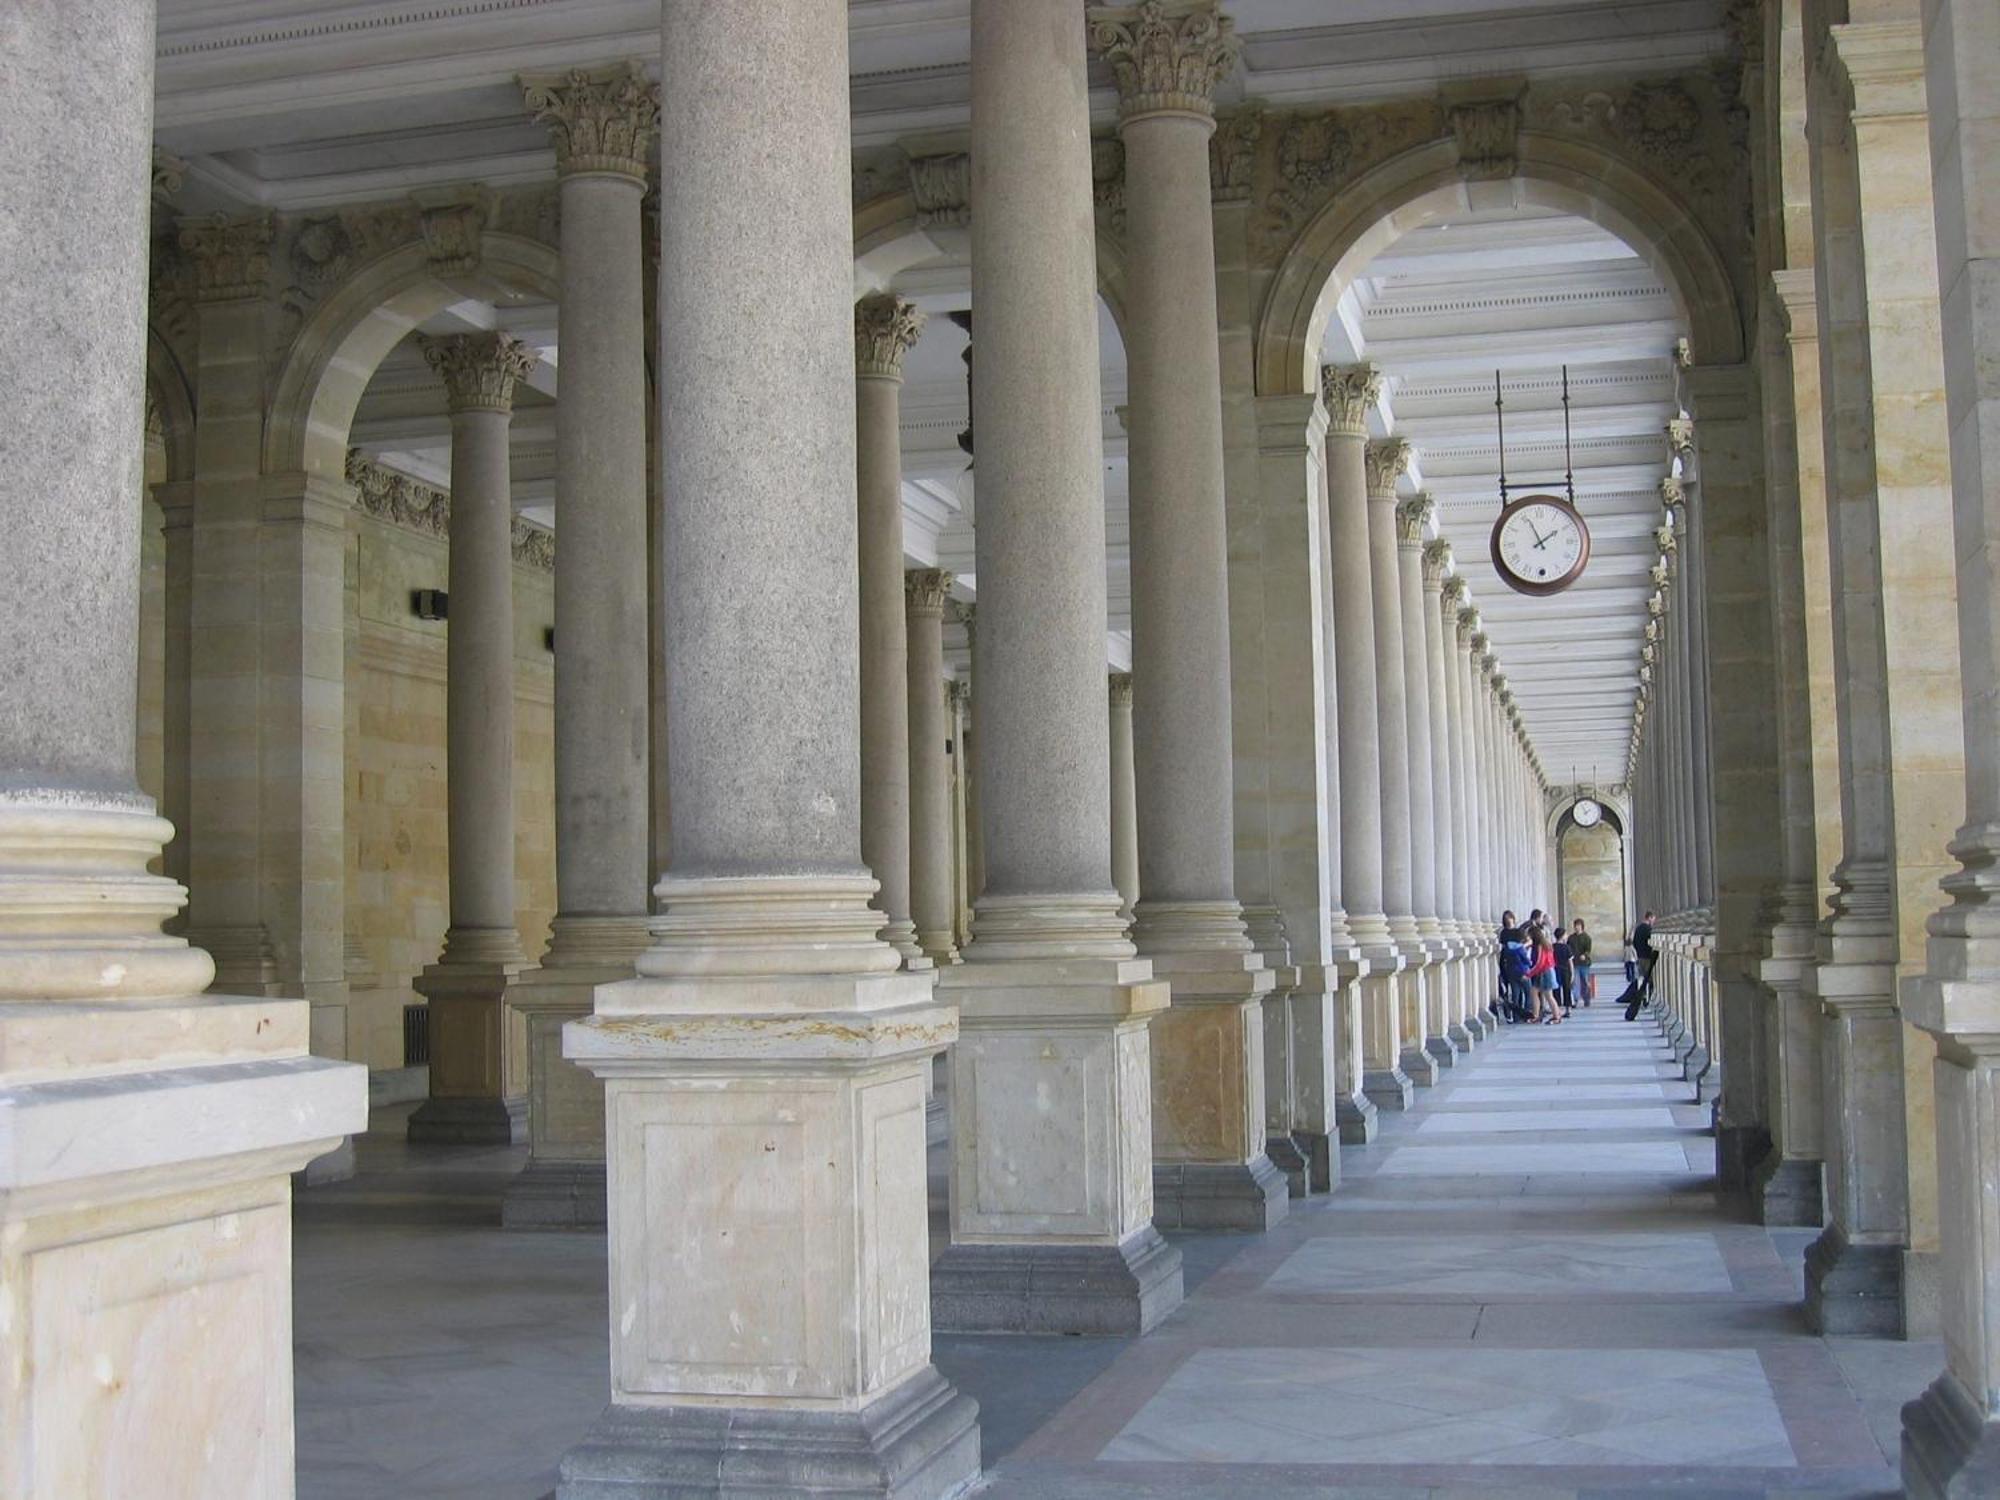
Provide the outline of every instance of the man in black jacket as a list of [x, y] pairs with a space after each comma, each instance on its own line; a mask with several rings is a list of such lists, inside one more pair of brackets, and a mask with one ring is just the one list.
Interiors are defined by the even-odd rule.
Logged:
[[1652, 943], [1652, 937], [1655, 914], [1649, 909], [1632, 932], [1631, 942], [1638, 964], [1638, 978], [1630, 993], [1624, 1019], [1634, 1021], [1643, 1002], [1650, 997], [1653, 973], [1658, 954]]

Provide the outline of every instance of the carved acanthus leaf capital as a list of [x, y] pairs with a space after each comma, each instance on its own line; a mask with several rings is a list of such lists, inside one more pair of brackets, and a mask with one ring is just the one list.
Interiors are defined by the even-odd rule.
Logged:
[[1365, 457], [1367, 490], [1371, 498], [1392, 496], [1397, 482], [1407, 471], [1413, 456], [1412, 444], [1405, 438], [1391, 437], [1367, 442]]
[[[1461, 613], [1466, 610], [1466, 601], [1469, 591], [1465, 578], [1453, 572], [1442, 579], [1440, 589], [1441, 607], [1446, 624], [1455, 627], [1459, 626]], [[1447, 543], [1446, 556], [1449, 561], [1449, 548]]]
[[1450, 544], [1441, 537], [1426, 544], [1422, 556], [1424, 585], [1428, 588], [1443, 589], [1454, 566], [1454, 557]]
[[1437, 512], [1434, 498], [1428, 492], [1421, 492], [1397, 504], [1395, 516], [1398, 543], [1407, 546], [1420, 546]]
[[1665, 431], [1671, 452], [1676, 456], [1685, 460], [1694, 457], [1694, 423], [1692, 417], [1676, 416], [1666, 424]]
[[1088, 12], [1092, 43], [1111, 67], [1119, 90], [1121, 120], [1128, 121], [1160, 111], [1212, 115], [1215, 87], [1233, 70], [1242, 46], [1231, 19], [1220, 14], [1214, 0], [1144, 0], [1136, 6], [1093, 8]]
[[549, 124], [561, 175], [611, 172], [645, 181], [661, 104], [658, 85], [649, 82], [636, 64], [628, 63], [595, 70], [572, 70], [564, 74], [520, 78], [525, 100], [535, 119]]
[[1662, 557], [1654, 562], [1649, 569], [1649, 577], [1655, 588], [1661, 591], [1664, 603], [1664, 591], [1669, 584], [1670, 570], [1666, 559]]
[[1327, 410], [1329, 432], [1349, 436], [1363, 436], [1366, 432], [1366, 415], [1380, 398], [1384, 378], [1378, 368], [1369, 364], [1347, 366], [1325, 365], [1321, 372], [1322, 399]]
[[520, 341], [503, 332], [494, 331], [434, 337], [419, 335], [419, 343], [428, 364], [439, 374], [446, 387], [449, 407], [453, 412], [477, 410], [511, 412], [514, 383], [530, 374], [537, 361], [536, 353]]
[[264, 214], [235, 219], [221, 213], [206, 219], [181, 221], [177, 241], [195, 269], [195, 300], [205, 303], [255, 298], [264, 295], [270, 268], [270, 248], [274, 226], [272, 216]]
[[872, 292], [855, 303], [855, 326], [857, 375], [901, 380], [903, 356], [917, 340], [925, 323], [925, 316], [914, 304], [892, 292]]
[[951, 618], [965, 630], [969, 649], [976, 643], [977, 615], [976, 603], [969, 601], [955, 600], [950, 603], [949, 610]]
[[152, 147], [151, 196], [156, 203], [169, 204], [177, 197], [182, 187], [188, 163], [157, 146]]
[[972, 695], [970, 680], [963, 678], [953, 678], [947, 680], [945, 688], [947, 704], [954, 712], [962, 714], [970, 707]]
[[941, 618], [954, 580], [954, 575], [947, 571], [938, 569], [913, 569], [905, 571], [906, 607], [909, 614], [928, 615]]
[[1678, 544], [1678, 537], [1671, 523], [1663, 523], [1654, 531], [1654, 538], [1663, 558], [1670, 558], [1675, 554]]
[[1133, 674], [1126, 672], [1113, 672], [1108, 675], [1110, 705], [1116, 707], [1130, 707], [1133, 699]]
[[1659, 493], [1662, 505], [1671, 512], [1686, 506], [1688, 498], [1684, 481], [1678, 476], [1669, 475], [1662, 478], [1659, 483]]

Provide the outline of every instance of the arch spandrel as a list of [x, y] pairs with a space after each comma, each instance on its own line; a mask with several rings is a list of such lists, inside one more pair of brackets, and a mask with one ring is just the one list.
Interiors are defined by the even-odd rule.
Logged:
[[345, 471], [347, 439], [355, 410], [381, 360], [418, 325], [476, 292], [504, 303], [513, 295], [556, 303], [560, 296], [559, 252], [539, 240], [489, 229], [482, 237], [478, 262], [471, 271], [441, 279], [432, 247], [419, 237], [393, 247], [352, 272], [313, 305], [282, 358], [265, 436], [264, 463], [266, 473], [303, 472], [341, 481]]
[[[1744, 243], [1747, 164], [1732, 134], [1730, 104], [1713, 77], [1623, 84], [1618, 92], [1563, 90], [1548, 85], [1467, 109], [1438, 100], [1413, 100], [1313, 114], [1288, 113], [1260, 118], [1253, 195], [1259, 206], [1251, 243], [1262, 291], [1255, 354], [1258, 395], [1295, 394], [1313, 390], [1325, 328], [1340, 293], [1378, 253], [1410, 230], [1440, 218], [1507, 203], [1551, 209], [1599, 223], [1649, 262], [1676, 298], [1697, 359], [1709, 364], [1740, 363], [1745, 346], [1738, 272], [1748, 276]], [[1485, 123], [1479, 132], [1466, 123], [1470, 113]]]

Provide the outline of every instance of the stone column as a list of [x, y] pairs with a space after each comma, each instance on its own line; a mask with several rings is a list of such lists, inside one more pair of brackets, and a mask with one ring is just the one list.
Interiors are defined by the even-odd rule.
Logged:
[[[877, 884], [861, 861], [855, 410], [846, 6], [825, 0], [775, 6], [663, 0], [661, 134], [674, 153], [661, 185], [660, 390], [673, 850], [638, 977], [598, 988], [594, 1014], [565, 1028], [566, 1054], [606, 1080], [612, 1404], [561, 1464], [560, 1500], [685, 1492], [954, 1495], [978, 1473], [977, 1411], [931, 1365], [925, 1270], [925, 1086], [932, 1056], [954, 1038], [953, 1012], [933, 999], [934, 972], [904, 970], [870, 902]], [[774, 286], [786, 289], [787, 317], [759, 319]]]
[[1398, 1064], [1400, 976], [1408, 956], [1393, 938], [1385, 911], [1383, 864], [1385, 810], [1378, 722], [1386, 712], [1378, 699], [1376, 631], [1368, 515], [1367, 412], [1380, 395], [1381, 376], [1373, 366], [1327, 367], [1322, 370], [1322, 392], [1328, 415], [1325, 470], [1329, 580], [1334, 626], [1339, 795], [1341, 901], [1353, 939], [1370, 969], [1360, 983], [1360, 1007], [1350, 1019], [1360, 1033], [1342, 1041], [1362, 1062], [1362, 1098], [1339, 1101], [1342, 1141], [1367, 1139], [1374, 1131], [1367, 1105], [1403, 1109], [1410, 1103], [1411, 1083]]
[[1181, 1300], [1180, 1256], [1152, 1226], [1149, 1020], [1168, 1003], [1168, 987], [1131, 948], [1110, 873], [1109, 729], [1105, 701], [1105, 569], [1094, 242], [1082, 229], [1092, 218], [1084, 12], [1069, 0], [974, 0], [971, 21], [973, 291], [982, 333], [974, 405], [982, 502], [976, 545], [982, 619], [975, 652], [986, 877], [965, 962], [941, 975], [940, 990], [963, 1007], [963, 1034], [952, 1054], [951, 1244], [932, 1269], [933, 1310], [940, 1326], [963, 1330], [1141, 1333]]
[[1959, 631], [1966, 679], [1962, 700], [1968, 806], [1952, 849], [1961, 866], [1946, 881], [1952, 903], [1931, 918], [1926, 975], [1904, 989], [1905, 1014], [1937, 1039], [1936, 1084], [1946, 1370], [1921, 1398], [1904, 1409], [1902, 1476], [1907, 1493], [1923, 1500], [1968, 1497], [2000, 1488], [2000, 1208], [1991, 1189], [2000, 1173], [2000, 908], [1996, 901], [1996, 851], [2000, 851], [2000, 607], [1990, 575], [1996, 542], [1993, 503], [2000, 484], [2000, 188], [1992, 169], [1992, 145], [2000, 133], [2000, 12], [1978, 0], [1942, 0], [1924, 9], [1932, 161], [1958, 570]]
[[413, 984], [430, 1001], [430, 1097], [408, 1121], [411, 1141], [506, 1143], [526, 1137], [525, 1026], [505, 1002], [506, 991], [527, 966], [520, 948], [515, 918], [514, 755], [515, 653], [509, 434], [513, 388], [534, 366], [530, 350], [502, 332], [423, 339], [424, 356], [445, 383], [452, 424], [450, 549], [448, 579], [451, 624], [447, 640], [447, 754], [450, 923], [440, 957]]
[[1446, 580], [1441, 589], [1442, 622], [1448, 647], [1448, 683], [1453, 731], [1454, 808], [1458, 819], [1455, 884], [1458, 889], [1461, 920], [1469, 940], [1475, 945], [1469, 967], [1471, 1003], [1482, 1030], [1490, 1033], [1493, 1021], [1488, 1005], [1497, 992], [1497, 975], [1490, 950], [1499, 912], [1489, 912], [1480, 873], [1483, 850], [1483, 788], [1477, 749], [1478, 686], [1471, 658], [1471, 638], [1478, 632], [1479, 618], [1461, 574]]
[[1458, 878], [1463, 809], [1453, 778], [1453, 749], [1457, 726], [1445, 618], [1444, 587], [1453, 565], [1450, 546], [1440, 538], [1426, 545], [1421, 555], [1421, 613], [1430, 722], [1431, 783], [1434, 812], [1434, 887], [1440, 927], [1451, 943], [1452, 956], [1448, 963], [1451, 1004], [1446, 1019], [1446, 1034], [1456, 1050], [1468, 1050], [1484, 1033], [1472, 1000], [1470, 935], [1461, 920], [1462, 907], [1454, 885]]
[[[965, 806], [967, 829], [965, 856], [966, 900], [974, 904], [985, 889], [985, 841], [979, 797], [979, 735], [975, 716], [966, 721], [961, 772], [965, 782]], [[976, 604], [956, 599], [950, 606], [952, 617], [965, 630], [968, 656], [967, 670], [962, 680], [965, 693], [965, 707], [970, 711], [972, 703], [971, 657], [976, 655], [977, 623]]]
[[1422, 1010], [1408, 1018], [1418, 1045], [1436, 1068], [1452, 1066], [1459, 1050], [1449, 1036], [1452, 950], [1439, 917], [1437, 862], [1440, 818], [1436, 814], [1432, 736], [1434, 719], [1425, 621], [1436, 611], [1425, 609], [1422, 554], [1426, 533], [1435, 519], [1435, 502], [1425, 493], [1399, 503], [1394, 515], [1411, 812], [1410, 833], [1412, 908], [1426, 957]]
[[558, 162], [562, 245], [561, 398], [557, 407], [557, 492], [561, 538], [555, 560], [555, 805], [558, 908], [541, 966], [510, 987], [506, 1004], [525, 1019], [531, 1159], [503, 1203], [503, 1223], [526, 1228], [604, 1223], [604, 1109], [600, 1082], [562, 1057], [562, 1026], [589, 1013], [594, 986], [628, 977], [646, 944], [650, 853], [647, 457], [641, 211], [658, 108], [657, 93], [639, 68], [631, 65], [522, 81], [527, 106], [551, 127]]
[[953, 575], [928, 569], [904, 572], [904, 603], [907, 646], [906, 701], [908, 708], [907, 774], [909, 794], [909, 881], [916, 939], [923, 955], [939, 966], [957, 962], [951, 847], [950, 797], [942, 622]]
[[1133, 674], [1113, 672], [1109, 675], [1111, 824], [1112, 843], [1111, 862], [1114, 884], [1121, 896], [1121, 910], [1129, 921], [1140, 893], [1133, 735]]
[[[1906, 1024], [1898, 1006], [1898, 980], [1922, 971], [1926, 923], [1965, 804], [1952, 499], [1921, 38], [1914, 20], [1837, 26], [1809, 79], [1819, 308], [1838, 665], [1844, 688], [1840, 717], [1844, 852], [1814, 980], [1831, 1028], [1824, 1038], [1828, 1228], [1807, 1256], [1807, 1312], [1820, 1331], [1917, 1335], [1935, 1326], [1938, 1209], [1930, 1034]], [[1876, 335], [1891, 327], [1909, 334], [1892, 342]]]
[[292, 1493], [290, 1174], [366, 1123], [365, 1070], [310, 1057], [308, 1001], [203, 994], [216, 971], [208, 953], [160, 930], [184, 905], [184, 888], [147, 870], [173, 832], [136, 784], [135, 737], [154, 16], [145, 0], [77, 0], [77, 4], [9, 6], [0, 21], [0, 257], [0, 332], [14, 356], [0, 370], [9, 433], [0, 487], [0, 594], [10, 615], [0, 669], [0, 1033], [0, 1321], [9, 1355], [0, 1387], [0, 1433], [10, 1496], [235, 1495], [273, 1500]]
[[962, 676], [946, 684], [947, 721], [953, 747], [952, 806], [952, 833], [955, 856], [952, 881], [954, 909], [954, 943], [961, 947], [970, 940], [971, 912], [969, 888], [971, 829], [970, 791], [971, 787], [970, 742], [971, 686], [969, 676]]
[[1216, 284], [1209, 162], [1213, 88], [1235, 64], [1238, 42], [1211, 0], [1167, 7], [1092, 9], [1092, 36], [1118, 82], [1125, 179], [1127, 265], [1125, 291], [1131, 469], [1130, 532], [1134, 676], [1143, 683], [1132, 714], [1141, 893], [1131, 930], [1136, 947], [1173, 986], [1172, 1008], [1152, 1028], [1156, 1221], [1165, 1227], [1265, 1229], [1289, 1210], [1289, 1191], [1265, 1151], [1262, 1000], [1274, 980], [1248, 935], [1235, 894], [1228, 601], [1219, 353], [1214, 315]]
[[[861, 635], [862, 856], [880, 883], [876, 905], [888, 920], [883, 936], [911, 966], [935, 957], [939, 935], [946, 952], [952, 951], [953, 918], [936, 925], [936, 909], [951, 906], [949, 779], [942, 694], [941, 606], [919, 622], [905, 579], [900, 458], [899, 404], [903, 356], [921, 334], [923, 314], [905, 299], [884, 291], [861, 298], [855, 306], [857, 441], [857, 498]], [[940, 784], [925, 787], [935, 827], [926, 830], [929, 841], [943, 837], [944, 860], [929, 870], [933, 947], [921, 946], [912, 913], [914, 775], [921, 756]], [[927, 630], [938, 646], [924, 692], [939, 699], [936, 715], [924, 714], [923, 724], [939, 731], [928, 746], [911, 742], [920, 711], [915, 707], [909, 641], [918, 630]]]

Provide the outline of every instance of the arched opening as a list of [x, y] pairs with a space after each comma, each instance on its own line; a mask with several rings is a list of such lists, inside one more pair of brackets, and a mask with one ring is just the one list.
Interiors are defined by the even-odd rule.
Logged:
[[1577, 821], [1574, 804], [1562, 812], [1555, 838], [1559, 910], [1567, 922], [1582, 918], [1597, 945], [1600, 963], [1616, 957], [1618, 945], [1631, 926], [1626, 871], [1626, 837], [1623, 822], [1615, 810], [1600, 806], [1600, 815], [1588, 824]]

